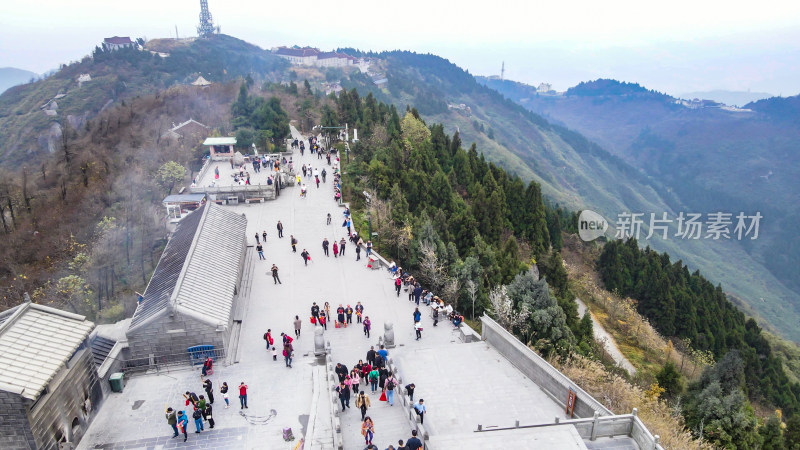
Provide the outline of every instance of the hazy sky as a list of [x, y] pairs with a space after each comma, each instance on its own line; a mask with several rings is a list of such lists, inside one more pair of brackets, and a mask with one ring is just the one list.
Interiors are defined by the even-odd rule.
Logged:
[[[393, 3], [359, 0], [333, 2], [314, 0], [303, 2], [249, 0], [231, 1], [209, 0], [209, 8], [223, 32], [266, 48], [279, 45], [310, 45], [326, 49], [345, 46], [376, 50], [402, 49], [439, 54], [478, 75], [499, 74], [501, 62], [506, 62], [506, 78], [537, 84], [545, 80], [560, 90], [584, 80], [605, 77], [638, 82], [648, 87], [676, 94], [689, 91], [719, 89], [764, 91], [777, 95], [794, 95], [800, 92], [800, 1], [674, 0], [657, 4], [640, 0], [581, 1], [569, 0], [546, 2], [516, 1], [468, 1], [407, 0]], [[118, 35], [136, 37], [174, 37], [176, 24], [181, 36], [195, 35], [200, 0], [140, 0], [133, 2], [103, 2], [95, 0], [30, 0], [23, 2], [1, 0], [0, 5], [0, 67], [8, 66], [43, 72], [86, 55], [104, 37]]]

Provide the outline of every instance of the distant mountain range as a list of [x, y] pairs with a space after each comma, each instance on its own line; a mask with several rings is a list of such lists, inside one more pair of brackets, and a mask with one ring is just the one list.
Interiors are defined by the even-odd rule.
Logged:
[[21, 84], [26, 83], [33, 78], [37, 78], [39, 74], [25, 70], [16, 68], [7, 67], [3, 68], [0, 68], [0, 95], [9, 88]]
[[650, 240], [649, 244], [684, 260], [739, 297], [759, 314], [793, 339], [800, 340], [800, 331], [786, 317], [800, 318], [800, 282], [796, 269], [800, 263], [800, 240], [796, 239], [795, 224], [800, 217], [800, 205], [795, 201], [800, 195], [800, 155], [797, 144], [800, 140], [800, 96], [764, 99], [744, 105], [749, 111], [722, 108], [714, 102], [682, 102], [671, 96], [648, 90], [638, 85], [611, 80], [597, 80], [580, 84], [560, 96], [537, 95], [535, 87], [516, 82], [479, 78], [480, 82], [499, 91], [512, 100], [549, 120], [579, 132], [635, 168], [644, 176], [663, 186], [671, 195], [668, 199], [673, 210], [706, 214], [720, 212], [753, 214], [757, 211], [764, 215], [758, 240], [704, 243], [695, 247], [685, 242], [672, 241], [668, 243]]
[[703, 91], [683, 93], [678, 96], [684, 99], [702, 99], [713, 100], [728, 105], [742, 107], [749, 103], [768, 98], [773, 97], [773, 95], [768, 93], [743, 91], [712, 90], [710, 91]]

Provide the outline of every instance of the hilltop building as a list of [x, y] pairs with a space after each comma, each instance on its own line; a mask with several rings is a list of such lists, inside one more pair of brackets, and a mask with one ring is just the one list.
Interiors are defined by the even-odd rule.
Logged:
[[388, 79], [386, 75], [381, 73], [376, 73], [378, 74], [370, 74], [370, 77], [373, 83], [377, 86], [381, 86], [387, 83]]
[[0, 313], [0, 449], [58, 449], [69, 443], [73, 445], [79, 441], [93, 419], [102, 394], [92, 353], [89, 349], [88, 338], [95, 325], [83, 316], [32, 303], [27, 302]]
[[85, 83], [91, 81], [91, 77], [90, 74], [86, 73], [88, 74], [80, 74], [77, 79], [77, 81], [79, 85], [80, 88], [84, 82]]
[[210, 127], [203, 124], [190, 118], [190, 119], [177, 125], [173, 123], [173, 127], [161, 136], [162, 139], [169, 139], [175, 141], [186, 138], [197, 138], [206, 137], [209, 133]]
[[287, 60], [292, 64], [325, 67], [338, 67], [351, 66], [357, 64], [357, 58], [343, 53], [335, 52], [322, 52], [318, 49], [309, 47], [299, 48], [293, 48], [282, 46], [271, 49], [276, 56], [278, 56]]
[[209, 156], [212, 161], [219, 161], [226, 160], [234, 156], [236, 141], [236, 137], [208, 137], [202, 144], [209, 147]]
[[193, 86], [197, 86], [204, 87], [211, 85], [211, 82], [210, 82], [203, 77], [202, 76], [198, 76], [198, 77], [195, 81], [191, 83]]
[[176, 223], [203, 205], [206, 200], [206, 193], [190, 193], [188, 194], [173, 194], [166, 197], [162, 202], [167, 210], [167, 218], [170, 223]]
[[198, 354], [191, 349], [202, 349], [202, 356], [223, 357], [234, 327], [234, 312], [238, 303], [246, 251], [246, 218], [213, 203], [205, 203], [179, 222], [162, 255], [132, 318], [126, 334], [128, 340], [127, 363], [130, 368], [158, 364], [182, 364], [198, 362], [192, 359]]
[[127, 36], [124, 37], [114, 36], [115, 37], [105, 38], [103, 43], [103, 47], [113, 51], [129, 47], [134, 47], [135, 43]]

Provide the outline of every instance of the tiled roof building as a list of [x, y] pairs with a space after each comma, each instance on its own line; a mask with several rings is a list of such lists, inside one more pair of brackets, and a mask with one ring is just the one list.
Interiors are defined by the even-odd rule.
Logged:
[[88, 347], [88, 337], [95, 325], [83, 316], [28, 302], [0, 314], [0, 449], [55, 449], [65, 442], [77, 443], [93, 417], [94, 406], [100, 402], [102, 394], [98, 381], [93, 356]]
[[307, 65], [312, 65], [324, 67], [336, 67], [356, 64], [356, 58], [346, 54], [337, 52], [321, 52], [319, 49], [307, 47], [301, 48], [278, 47], [272, 50], [277, 56], [289, 60], [292, 64]]
[[165, 249], [127, 331], [130, 365], [144, 365], [164, 363], [188, 362], [187, 348], [202, 345], [211, 345], [220, 355], [227, 346], [233, 324], [233, 312], [237, 302], [246, 250], [246, 218], [213, 203], [206, 203], [180, 221]]

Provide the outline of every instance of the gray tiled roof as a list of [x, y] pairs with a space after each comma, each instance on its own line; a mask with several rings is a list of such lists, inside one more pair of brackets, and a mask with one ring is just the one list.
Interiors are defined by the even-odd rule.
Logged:
[[232, 313], [233, 301], [245, 252], [244, 244], [245, 240], [247, 220], [244, 216], [226, 210], [221, 206], [210, 203], [205, 206], [206, 211], [193, 247], [187, 259], [187, 265], [178, 285], [175, 297], [176, 310], [182, 313], [194, 316], [210, 324], [227, 324]]
[[95, 325], [83, 316], [32, 303], [25, 303], [13, 309], [12, 315], [3, 315], [4, 319], [0, 328], [0, 389], [17, 393], [28, 399], [35, 400], [64, 364], [68, 361], [90, 333]]
[[129, 332], [146, 323], [172, 308], [176, 311], [196, 318], [212, 325], [227, 324], [231, 314], [235, 289], [239, 279], [239, 272], [245, 251], [246, 218], [212, 203], [207, 203], [179, 222], [178, 228], [168, 243], [145, 292], [143, 300], [134, 314]]
[[188, 202], [201, 202], [206, 197], [206, 193], [198, 193], [196, 194], [173, 194], [168, 196], [161, 201], [165, 204], [167, 203]]
[[91, 349], [96, 367], [100, 367], [108, 356], [109, 353], [116, 343], [114, 340], [108, 339], [101, 336], [97, 336], [90, 342]]
[[205, 207], [200, 207], [181, 220], [163, 252], [154, 272], [144, 293], [142, 302], [138, 305], [131, 322], [131, 329], [143, 323], [168, 309], [170, 299], [181, 272], [203, 214]]

